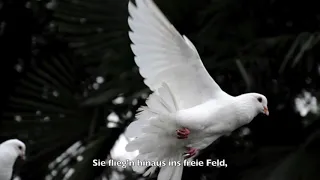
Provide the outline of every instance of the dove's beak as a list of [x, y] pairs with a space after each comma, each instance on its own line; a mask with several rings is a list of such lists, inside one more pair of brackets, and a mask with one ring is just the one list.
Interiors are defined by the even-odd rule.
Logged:
[[269, 116], [269, 111], [267, 107], [265, 106], [263, 111], [265, 115]]
[[26, 158], [25, 153], [21, 153], [20, 156], [20, 157], [22, 160], [26, 160]]

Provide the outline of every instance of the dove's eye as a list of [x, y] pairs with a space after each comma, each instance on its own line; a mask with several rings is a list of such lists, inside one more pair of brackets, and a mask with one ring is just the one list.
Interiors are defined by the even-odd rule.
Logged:
[[22, 146], [18, 146], [18, 149], [21, 150], [22, 150]]
[[257, 100], [261, 103], [262, 102], [262, 98], [260, 97], [258, 97]]

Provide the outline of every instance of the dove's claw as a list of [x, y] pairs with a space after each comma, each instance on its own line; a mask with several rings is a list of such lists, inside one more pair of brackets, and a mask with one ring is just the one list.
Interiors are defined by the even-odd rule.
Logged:
[[189, 158], [194, 156], [197, 152], [197, 149], [195, 148], [190, 147], [189, 149], [188, 147], [188, 152], [184, 154], [185, 158]]
[[186, 128], [183, 128], [176, 130], [177, 134], [177, 138], [180, 139], [187, 139], [189, 134], [190, 134], [190, 130]]

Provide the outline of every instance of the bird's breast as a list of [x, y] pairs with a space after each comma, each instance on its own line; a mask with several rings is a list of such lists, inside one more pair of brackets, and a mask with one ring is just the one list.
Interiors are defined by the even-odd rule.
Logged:
[[13, 172], [12, 168], [0, 168], [0, 180], [10, 180], [12, 175], [12, 170]]

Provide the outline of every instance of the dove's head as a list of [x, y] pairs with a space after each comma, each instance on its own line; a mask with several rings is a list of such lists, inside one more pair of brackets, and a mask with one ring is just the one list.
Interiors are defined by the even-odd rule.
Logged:
[[26, 148], [25, 144], [21, 141], [17, 139], [11, 139], [6, 141], [1, 144], [0, 145], [1, 153], [5, 155], [9, 158], [13, 159], [14, 161], [19, 157], [24, 160], [25, 160], [25, 156]]
[[256, 93], [248, 93], [243, 95], [245, 96], [245, 97], [250, 103], [253, 107], [257, 114], [262, 113], [268, 116], [269, 115], [268, 104], [267, 98], [264, 95]]

